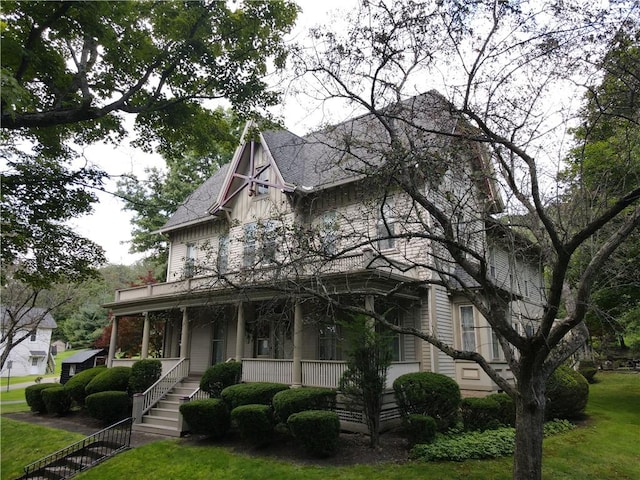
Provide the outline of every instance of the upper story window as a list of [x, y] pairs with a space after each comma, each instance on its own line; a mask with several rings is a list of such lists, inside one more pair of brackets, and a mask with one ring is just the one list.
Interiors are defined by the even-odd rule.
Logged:
[[37, 335], [35, 330], [34, 330], [30, 332], [30, 340], [31, 342], [35, 342], [37, 338]]
[[218, 273], [222, 274], [228, 272], [228, 251], [229, 235], [221, 235], [218, 242], [217, 265]]
[[504, 357], [501, 345], [500, 344], [497, 335], [491, 327], [491, 337], [492, 359], [495, 360], [502, 360]]
[[186, 249], [184, 269], [184, 276], [187, 278], [193, 277], [195, 274], [196, 250], [195, 244], [190, 243], [186, 245]]
[[463, 350], [468, 351], [476, 351], [475, 325], [473, 307], [471, 306], [460, 306], [459, 310], [461, 330], [461, 345]]
[[262, 244], [262, 258], [263, 262], [269, 264], [274, 263], [276, 259], [277, 245], [277, 235], [276, 226], [275, 222], [270, 220], [265, 223], [263, 227]]
[[490, 247], [488, 253], [489, 274], [491, 279], [496, 279], [496, 266], [495, 251], [493, 247]]
[[337, 237], [337, 228], [336, 211], [327, 211], [323, 216], [320, 234], [321, 244], [321, 251], [326, 255], [335, 255], [336, 251]]
[[388, 199], [382, 207], [381, 216], [377, 224], [378, 248], [381, 250], [393, 249], [396, 245], [396, 240], [394, 237], [396, 234], [396, 221], [393, 210], [393, 206]]
[[243, 259], [243, 266], [246, 268], [253, 267], [255, 263], [256, 245], [256, 223], [250, 223], [244, 225], [244, 236]]
[[[269, 182], [269, 176], [268, 172], [269, 168], [268, 165], [261, 165], [256, 167], [255, 178], [261, 182]], [[256, 183], [255, 190], [257, 196], [261, 196], [269, 194], [269, 186], [262, 183]]]

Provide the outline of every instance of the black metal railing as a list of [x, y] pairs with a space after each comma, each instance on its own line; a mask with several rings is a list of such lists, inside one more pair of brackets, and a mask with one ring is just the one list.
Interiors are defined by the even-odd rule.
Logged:
[[24, 467], [25, 474], [20, 479], [41, 478], [60, 480], [69, 478], [120, 452], [129, 448], [131, 437], [132, 418], [127, 418], [62, 449]]

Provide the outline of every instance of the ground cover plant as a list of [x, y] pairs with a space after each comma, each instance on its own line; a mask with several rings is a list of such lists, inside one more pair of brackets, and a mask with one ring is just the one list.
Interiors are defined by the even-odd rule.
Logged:
[[[227, 448], [217, 447], [215, 442], [196, 444], [183, 440], [165, 440], [139, 447], [118, 456], [76, 477], [80, 480], [116, 480], [134, 475], [139, 480], [156, 480], [160, 478], [185, 479], [248, 480], [268, 478], [283, 480], [404, 480], [408, 478], [433, 479], [507, 479], [512, 477], [512, 457], [487, 460], [470, 460], [462, 462], [411, 462], [404, 464], [364, 465], [333, 467], [331, 458], [317, 461], [317, 465], [298, 465], [272, 459], [235, 454]], [[587, 420], [570, 432], [546, 438], [544, 442], [543, 477], [551, 479], [599, 480], [606, 478], [629, 480], [640, 478], [640, 453], [637, 448], [640, 423], [637, 406], [640, 401], [640, 374], [624, 374], [601, 372], [599, 382], [591, 386], [589, 402], [586, 410]], [[29, 447], [44, 437], [31, 424], [12, 421], [2, 416], [2, 479], [15, 478], [17, 470], [8, 470], [8, 464], [23, 465], [33, 460]], [[11, 450], [4, 447], [9, 444], [13, 446]]]

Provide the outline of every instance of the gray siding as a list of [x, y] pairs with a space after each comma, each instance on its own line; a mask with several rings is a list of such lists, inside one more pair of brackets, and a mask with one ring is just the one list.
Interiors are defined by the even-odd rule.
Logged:
[[[438, 338], [442, 341], [450, 345], [455, 345], [454, 338], [453, 314], [450, 300], [445, 289], [441, 287], [435, 286], [432, 291], [434, 296], [435, 308], [435, 326]], [[436, 352], [438, 367], [438, 372], [455, 379], [455, 369], [454, 360], [436, 348]]]

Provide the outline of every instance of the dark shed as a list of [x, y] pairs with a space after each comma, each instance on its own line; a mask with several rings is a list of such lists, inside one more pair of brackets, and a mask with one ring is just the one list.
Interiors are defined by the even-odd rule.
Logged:
[[105, 365], [107, 353], [105, 349], [97, 349], [93, 350], [87, 350], [81, 351], [67, 358], [61, 362], [61, 372], [60, 383], [64, 384], [74, 375], [82, 371], [101, 365]]

